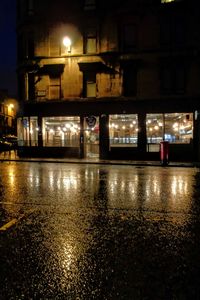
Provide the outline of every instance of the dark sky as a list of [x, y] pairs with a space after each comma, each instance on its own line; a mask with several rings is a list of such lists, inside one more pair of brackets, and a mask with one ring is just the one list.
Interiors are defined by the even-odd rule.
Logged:
[[0, 38], [1, 42], [0, 53], [0, 89], [7, 89], [10, 96], [15, 96], [17, 92], [16, 64], [16, 6], [16, 0], [0, 0]]

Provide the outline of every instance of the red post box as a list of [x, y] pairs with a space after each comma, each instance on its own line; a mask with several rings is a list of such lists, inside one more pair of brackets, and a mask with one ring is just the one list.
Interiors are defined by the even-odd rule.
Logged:
[[169, 142], [167, 141], [162, 141], [160, 144], [160, 157], [161, 163], [163, 166], [167, 166], [169, 163]]

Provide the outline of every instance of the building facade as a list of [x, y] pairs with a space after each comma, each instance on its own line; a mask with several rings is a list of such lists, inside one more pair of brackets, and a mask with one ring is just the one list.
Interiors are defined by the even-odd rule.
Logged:
[[16, 136], [17, 132], [16, 120], [17, 108], [17, 103], [16, 99], [12, 98], [8, 96], [8, 91], [6, 90], [0, 90], [0, 139], [7, 136], [12, 135]]
[[19, 85], [20, 114], [18, 120], [19, 156], [97, 157], [105, 159], [160, 159], [160, 141], [169, 141], [169, 160], [200, 161], [200, 126], [199, 122], [200, 102], [200, 13], [196, 8], [197, 0], [109, 0], [106, 4], [99, 0], [76, 0], [72, 1], [56, 0], [17, 0], [18, 79]]

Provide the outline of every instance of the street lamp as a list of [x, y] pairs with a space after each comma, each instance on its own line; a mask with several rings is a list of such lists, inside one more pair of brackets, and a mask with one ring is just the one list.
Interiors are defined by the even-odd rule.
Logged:
[[69, 53], [71, 52], [71, 39], [67, 36], [66, 35], [63, 39], [63, 44], [66, 48], [68, 54]]

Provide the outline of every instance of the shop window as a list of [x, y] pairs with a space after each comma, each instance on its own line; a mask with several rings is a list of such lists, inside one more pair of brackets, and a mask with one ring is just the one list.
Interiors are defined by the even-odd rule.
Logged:
[[29, 127], [30, 133], [30, 142], [31, 146], [37, 146], [38, 144], [38, 132], [39, 130], [38, 125], [38, 121], [37, 117], [30, 117], [30, 127], [29, 125], [30, 129]]
[[182, 143], [186, 144], [190, 143], [193, 138], [193, 113], [170, 113], [168, 114], [147, 114], [146, 119], [147, 144], [147, 151], [152, 152], [158, 152], [160, 149], [160, 142], [164, 140], [173, 143]]
[[18, 144], [21, 146], [37, 146], [38, 144], [38, 130], [39, 130], [38, 126], [38, 122], [37, 117], [24, 117], [22, 118], [18, 118], [17, 120], [17, 124], [18, 142], [19, 140]]
[[135, 65], [136, 64], [129, 64], [123, 67], [123, 95], [127, 97], [130, 96], [136, 96], [137, 92], [137, 69]]
[[166, 114], [164, 115], [165, 123], [165, 137], [164, 135], [165, 140], [167, 140], [171, 143], [182, 143], [187, 144], [191, 142], [193, 138], [193, 114], [191, 113], [172, 113], [170, 114]]
[[44, 146], [51, 147], [79, 147], [80, 129], [80, 119], [79, 117], [75, 117], [71, 116], [73, 117], [51, 117], [43, 118], [43, 142]]
[[160, 142], [163, 141], [164, 137], [164, 118], [163, 114], [147, 114], [146, 119], [146, 124], [147, 142], [147, 151], [150, 152], [158, 152], [160, 148]]
[[113, 147], [117, 147], [115, 146], [122, 147], [137, 147], [138, 139], [138, 119], [136, 114], [126, 115], [122, 114], [124, 115], [110, 115], [109, 120], [109, 132], [110, 146]]

